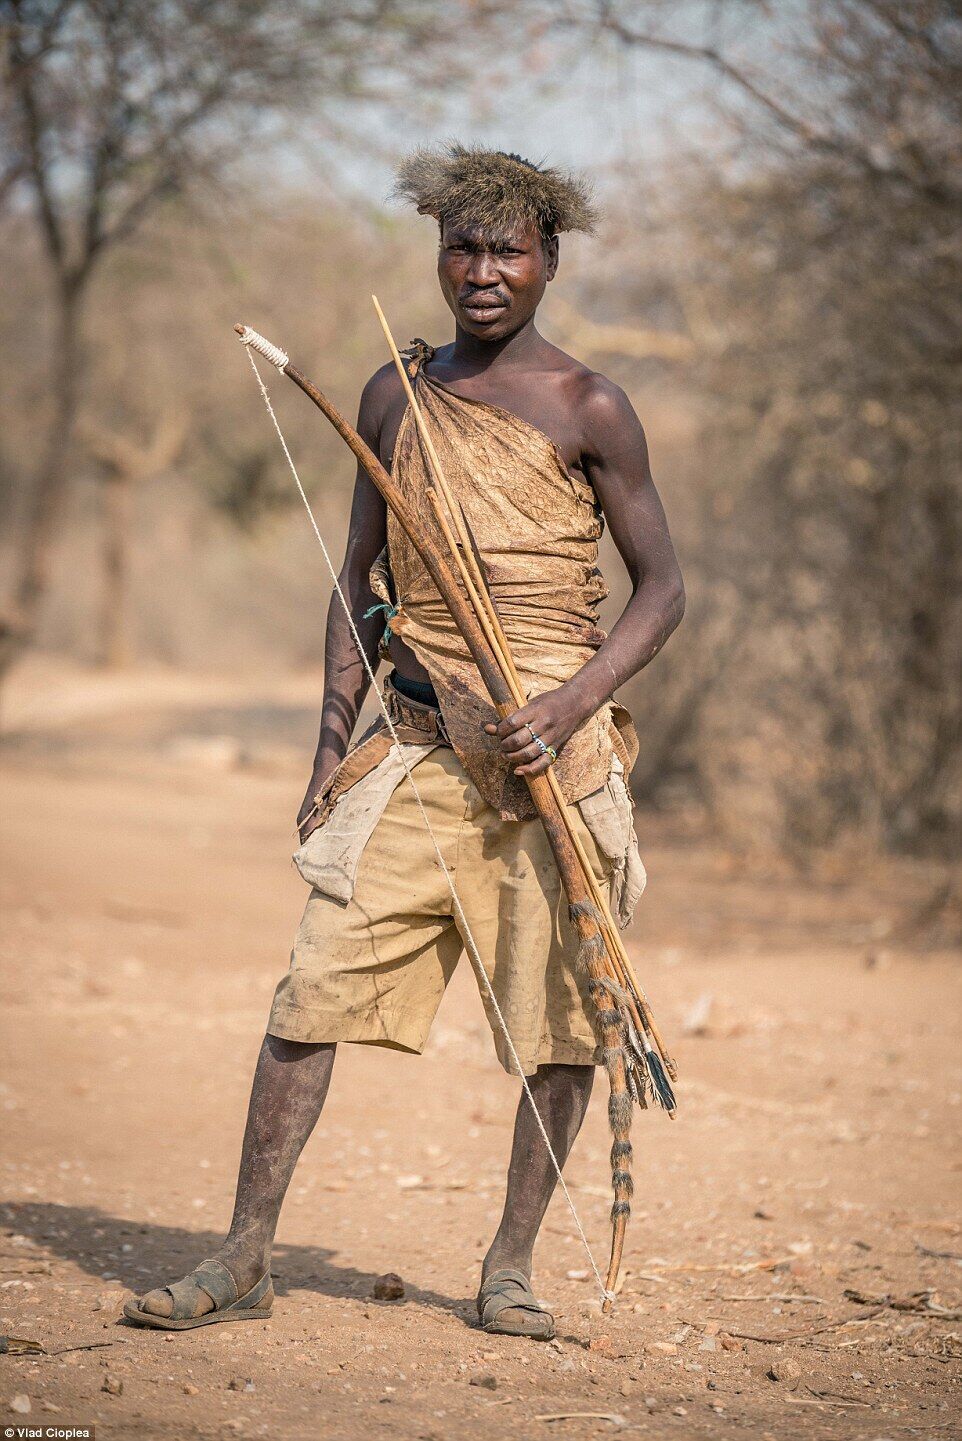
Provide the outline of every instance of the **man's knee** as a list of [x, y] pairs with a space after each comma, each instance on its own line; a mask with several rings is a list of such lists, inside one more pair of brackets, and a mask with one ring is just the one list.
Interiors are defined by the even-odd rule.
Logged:
[[596, 1068], [592, 1065], [579, 1065], [555, 1063], [549, 1063], [538, 1066], [534, 1079], [542, 1084], [563, 1089], [570, 1089], [574, 1091], [590, 1091], [593, 1083]]
[[263, 1048], [277, 1062], [296, 1062], [326, 1052], [333, 1054], [336, 1050], [336, 1042], [303, 1042], [289, 1039], [267, 1032], [264, 1037]]

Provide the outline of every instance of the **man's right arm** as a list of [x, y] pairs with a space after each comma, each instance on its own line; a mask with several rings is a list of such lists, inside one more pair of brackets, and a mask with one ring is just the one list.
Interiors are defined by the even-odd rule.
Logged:
[[[340, 599], [333, 591], [328, 609], [325, 650], [324, 693], [319, 737], [310, 783], [297, 817], [302, 843], [316, 826], [313, 799], [345, 755], [370, 683]], [[384, 628], [384, 616], [378, 613], [366, 619], [366, 612], [377, 602], [369, 583], [369, 571], [386, 543], [386, 504], [363, 469], [358, 465], [345, 555], [338, 579], [370, 667], [376, 670], [378, 642]], [[385, 366], [370, 379], [362, 394], [357, 429], [363, 440], [378, 454], [381, 427], [392, 395], [391, 381], [398, 383], [392, 366]]]

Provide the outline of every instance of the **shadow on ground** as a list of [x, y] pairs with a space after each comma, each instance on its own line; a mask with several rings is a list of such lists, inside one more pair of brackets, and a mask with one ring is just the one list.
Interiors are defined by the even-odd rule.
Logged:
[[[47, 1253], [73, 1263], [99, 1282], [109, 1275], [137, 1293], [179, 1278], [218, 1248], [223, 1235], [117, 1217], [97, 1208], [40, 1203], [0, 1206], [0, 1226], [30, 1238]], [[271, 1267], [277, 1293], [282, 1297], [296, 1291], [307, 1291], [338, 1299], [363, 1299], [366, 1305], [395, 1305], [374, 1300], [372, 1293], [377, 1274], [333, 1263], [333, 1252], [323, 1247], [277, 1244]], [[472, 1320], [475, 1314], [473, 1298], [458, 1298], [406, 1283], [405, 1301]], [[145, 1286], [143, 1269], [156, 1263], [156, 1279]], [[123, 1246], [134, 1248], [125, 1254]]]

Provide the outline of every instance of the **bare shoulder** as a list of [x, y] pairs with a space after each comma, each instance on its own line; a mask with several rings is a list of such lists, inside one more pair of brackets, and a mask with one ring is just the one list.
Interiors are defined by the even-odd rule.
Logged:
[[638, 424], [638, 418], [630, 399], [622, 388], [607, 377], [586, 367], [581, 367], [581, 373], [572, 379], [577, 391], [577, 402], [586, 419], [593, 424], [603, 424], [622, 423], [631, 420]]
[[393, 406], [403, 398], [403, 387], [393, 362], [388, 362], [372, 374], [363, 387], [360, 404], [360, 415], [362, 420], [375, 420], [379, 427]]
[[603, 424], [631, 420], [638, 424], [638, 419], [631, 402], [622, 388], [605, 376], [555, 346], [551, 346], [552, 366], [560, 375], [568, 400], [588, 422]]
[[572, 375], [572, 403], [581, 422], [585, 453], [599, 457], [625, 449], [644, 448], [646, 444], [642, 424], [629, 397], [621, 387], [607, 377], [582, 365], [577, 373]]

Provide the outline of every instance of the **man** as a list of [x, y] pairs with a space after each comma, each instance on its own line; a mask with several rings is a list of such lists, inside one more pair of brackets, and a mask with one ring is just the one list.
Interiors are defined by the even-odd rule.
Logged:
[[[338, 1040], [419, 1052], [464, 944], [475, 945], [489, 983], [481, 988], [500, 1061], [511, 1072], [521, 1066], [559, 1162], [564, 1163], [584, 1116], [600, 1054], [556, 868], [523, 780], [553, 764], [588, 853], [623, 923], [643, 885], [624, 780], [637, 752], [633, 732], [612, 693], [653, 658], [682, 618], [684, 592], [638, 418], [620, 389], [547, 342], [534, 326], [537, 306], [558, 268], [560, 231], [592, 229], [594, 215], [583, 183], [510, 154], [456, 147], [415, 153], [399, 171], [398, 192], [440, 223], [439, 281], [456, 323], [454, 343], [437, 350], [416, 341], [407, 362], [445, 471], [473, 533], [530, 702], [499, 723], [461, 638], [412, 547], [363, 470], [358, 472], [340, 587], [368, 658], [390, 657], [385, 696], [431, 828], [430, 837], [387, 731], [377, 725], [352, 752], [347, 749], [369, 682], [341, 602], [333, 597], [328, 615], [323, 712], [313, 774], [300, 812], [299, 869], [313, 886], [287, 975], [278, 987], [254, 1080], [231, 1229], [221, 1249], [186, 1278], [127, 1305], [126, 1316], [142, 1325], [177, 1328], [269, 1315], [273, 1299], [268, 1268], [276, 1223], [295, 1165], [325, 1102]], [[547, 1339], [554, 1325], [531, 1291], [531, 1254], [557, 1178], [530, 1107], [519, 1103], [502, 1220], [483, 1264], [478, 1310], [485, 1330]], [[427, 518], [425, 460], [398, 375], [386, 364], [364, 387], [357, 429]], [[603, 515], [628, 570], [632, 596], [609, 637], [597, 628], [597, 605], [607, 592], [596, 563]], [[435, 842], [459, 893], [460, 914], [437, 862]]]

